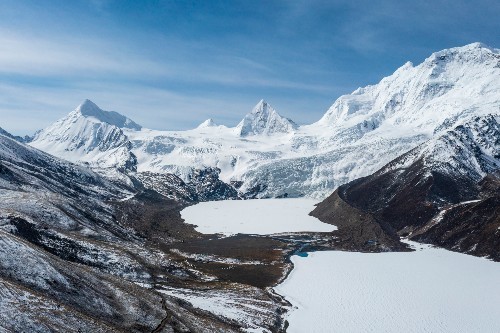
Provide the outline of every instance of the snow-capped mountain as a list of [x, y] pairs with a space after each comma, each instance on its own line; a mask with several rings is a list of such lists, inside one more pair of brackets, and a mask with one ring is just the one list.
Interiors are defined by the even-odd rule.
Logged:
[[[458, 251], [500, 260], [497, 231], [500, 226], [499, 212], [500, 192], [500, 179], [497, 174], [500, 169], [500, 124], [494, 116], [488, 115], [462, 122], [451, 129], [393, 160], [374, 174], [353, 181], [341, 186], [328, 198], [319, 205], [312, 214], [326, 222], [346, 224], [338, 219], [351, 210], [358, 210], [346, 229], [363, 225], [363, 218], [371, 221], [370, 230], [378, 226], [379, 234], [371, 236], [372, 242], [378, 242], [386, 236], [399, 240], [398, 234], [418, 241], [430, 243]], [[366, 234], [358, 230], [357, 234]]]
[[113, 125], [119, 128], [124, 128], [136, 130], [140, 130], [142, 127], [130, 119], [114, 111], [105, 111], [99, 108], [96, 104], [91, 101], [87, 99], [75, 110], [78, 114], [87, 118], [93, 118], [98, 121]]
[[253, 109], [251, 112], [246, 115], [236, 127], [236, 133], [240, 136], [248, 136], [264, 134], [265, 135], [271, 135], [277, 133], [291, 133], [299, 127], [291, 120], [283, 117], [266, 102], [262, 99]]
[[[314, 249], [341, 249], [359, 251], [407, 250], [399, 235], [500, 261], [498, 243], [500, 224], [500, 51], [478, 43], [436, 53], [417, 66], [407, 64], [379, 83], [340, 97], [319, 122], [299, 127], [262, 101], [235, 127], [217, 126], [210, 120], [189, 131], [158, 131], [143, 128], [116, 112], [104, 111], [88, 100], [65, 117], [35, 135], [29, 146], [7, 133], [0, 132], [0, 308], [5, 321], [0, 321], [0, 330], [90, 330], [98, 332], [189, 331], [203, 332], [284, 331], [288, 323], [282, 319], [287, 305], [271, 288], [289, 272], [289, 256], [307, 245]], [[191, 202], [243, 197], [324, 196], [336, 190], [311, 213], [339, 229], [328, 235], [305, 234], [305, 243], [292, 235], [273, 237], [242, 235], [224, 238], [199, 233], [181, 218], [180, 210]], [[222, 312], [207, 310], [189, 300], [221, 305]]]
[[340, 96], [318, 123], [324, 125], [343, 128], [357, 125], [367, 131], [383, 126], [396, 126], [400, 129], [407, 127], [425, 130], [439, 130], [438, 125], [449, 126], [463, 115], [474, 114], [476, 108], [486, 109], [494, 113], [499, 111], [498, 101], [499, 89], [498, 76], [500, 57], [499, 50], [490, 48], [480, 43], [474, 43], [463, 47], [448, 49], [434, 53], [421, 64], [414, 66], [409, 62], [402, 66], [392, 75], [383, 79], [376, 85], [359, 88], [350, 95]]
[[199, 129], [201, 128], [214, 127], [219, 126], [212, 120], [214, 119], [209, 118], [200, 124], [197, 128]]
[[500, 168], [500, 125], [498, 121], [500, 116], [489, 115], [474, 117], [467, 121], [463, 121], [440, 136], [436, 137], [403, 155], [375, 174], [383, 174], [398, 169], [406, 168], [420, 160], [422, 164], [421, 170], [431, 169], [454, 178], [465, 177], [477, 183], [489, 173], [493, 173]]
[[[351, 94], [341, 96], [318, 122], [308, 125], [298, 126], [286, 118], [282, 117], [264, 101], [259, 102], [251, 112], [235, 127], [215, 126], [209, 121], [195, 129], [186, 131], [160, 131], [144, 129], [112, 127], [121, 130], [116, 148], [101, 136], [92, 135], [92, 131], [73, 130], [83, 128], [80, 124], [76, 126], [70, 121], [59, 122], [36, 136], [32, 144], [53, 154], [74, 161], [86, 161], [94, 165], [122, 165], [136, 156], [138, 172], [173, 173], [186, 182], [193, 170], [215, 167], [221, 170], [220, 177], [223, 182], [237, 184], [240, 192], [252, 197], [303, 196], [324, 197], [337, 187], [354, 179], [371, 174], [393, 159], [465, 120], [488, 114], [498, 115], [500, 111], [500, 51], [478, 43], [465, 46], [436, 52], [417, 66], [407, 63], [377, 84], [358, 89]], [[92, 149], [78, 148], [76, 142], [86, 142]], [[94, 126], [111, 126], [103, 121]], [[105, 142], [104, 147], [96, 149], [100, 142]], [[131, 143], [130, 149], [126, 143], [128, 139]]]
[[407, 63], [390, 76], [385, 78], [378, 84], [358, 89], [350, 95], [341, 96], [320, 121], [308, 126], [302, 126], [290, 140], [292, 152], [302, 153], [302, 157], [289, 156], [267, 163], [263, 163], [243, 174], [241, 178], [246, 188], [267, 185], [264, 195], [276, 196], [286, 192], [292, 195], [304, 195], [324, 196], [326, 192], [346, 182], [372, 173], [394, 158], [436, 135], [440, 134], [458, 122], [476, 115], [498, 114], [500, 109], [500, 51], [477, 43], [435, 53], [417, 67]]
[[92, 167], [107, 168], [117, 168], [123, 170], [134, 170], [136, 166], [136, 158], [130, 150], [131, 144], [123, 130], [125, 129], [140, 130], [141, 126], [116, 112], [102, 110], [90, 100], [86, 100], [73, 111], [63, 118], [43, 130], [36, 133], [30, 144], [37, 148], [72, 162], [89, 163]]

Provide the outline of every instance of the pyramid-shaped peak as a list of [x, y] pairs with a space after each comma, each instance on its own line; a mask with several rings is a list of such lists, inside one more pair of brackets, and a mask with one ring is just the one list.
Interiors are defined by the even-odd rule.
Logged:
[[197, 128], [203, 128], [214, 127], [218, 126], [213, 120], [211, 117], [200, 124]]
[[104, 111], [98, 107], [95, 103], [88, 99], [85, 99], [77, 108], [77, 109], [82, 115], [87, 116], [98, 116]]
[[268, 103], [263, 99], [261, 99], [257, 104], [255, 107], [256, 108], [260, 107], [259, 108], [266, 106], [268, 106]]
[[251, 112], [251, 113], [266, 112], [270, 112], [275, 111], [270, 104], [269, 104], [263, 99], [261, 99], [254, 107]]
[[76, 113], [84, 117], [91, 117], [97, 119], [98, 121], [107, 123], [116, 126], [120, 128], [127, 128], [136, 130], [140, 130], [142, 127], [130, 119], [124, 116], [117, 112], [113, 111], [105, 111], [98, 107], [95, 103], [88, 99], [85, 99], [75, 110]]
[[241, 136], [256, 135], [263, 134], [268, 135], [278, 133], [289, 133], [295, 130], [298, 126], [290, 119], [283, 117], [266, 102], [262, 99], [255, 106], [250, 113], [248, 113], [236, 127], [237, 133]]

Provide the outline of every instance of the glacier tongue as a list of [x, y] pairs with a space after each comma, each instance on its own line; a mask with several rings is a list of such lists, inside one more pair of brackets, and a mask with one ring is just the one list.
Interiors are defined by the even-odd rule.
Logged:
[[221, 170], [220, 178], [227, 183], [238, 184], [238, 190], [253, 197], [300, 196], [324, 197], [337, 187], [354, 179], [371, 174], [392, 160], [433, 137], [437, 137], [466, 120], [490, 114], [498, 117], [500, 108], [500, 51], [477, 43], [437, 52], [416, 66], [407, 63], [377, 84], [358, 89], [351, 94], [339, 97], [319, 121], [310, 125], [298, 126], [290, 120], [279, 115], [269, 104], [262, 100], [254, 108], [236, 127], [214, 126], [209, 120], [196, 129], [185, 131], [160, 131], [123, 126], [117, 121], [107, 119], [90, 107], [89, 116], [75, 117], [70, 115], [39, 133], [31, 144], [55, 155], [74, 161], [85, 161], [97, 166], [131, 165], [137, 156], [137, 170], [141, 172], [174, 173], [185, 181], [194, 170], [215, 167]]

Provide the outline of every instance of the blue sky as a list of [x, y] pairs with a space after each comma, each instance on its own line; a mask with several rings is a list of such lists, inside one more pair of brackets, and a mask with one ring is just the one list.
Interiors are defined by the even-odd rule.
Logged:
[[466, 1], [456, 0], [412, 1], [340, 1], [331, 0], [261, 1], [71, 0], [2, 0], [0, 4], [0, 126], [16, 134], [30, 134], [68, 113], [87, 97], [104, 109], [121, 112], [146, 127], [158, 129], [190, 129], [211, 116], [217, 123], [233, 126], [263, 97], [282, 114], [300, 123], [311, 123], [319, 119], [336, 98], [361, 86], [375, 83], [408, 61], [419, 63], [434, 51], [479, 41], [493, 47], [500, 47], [500, 2], [487, 0]]

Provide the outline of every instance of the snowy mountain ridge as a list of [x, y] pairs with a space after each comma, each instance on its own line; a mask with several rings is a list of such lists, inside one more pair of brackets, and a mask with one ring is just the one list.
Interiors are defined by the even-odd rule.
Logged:
[[500, 169], [500, 117], [489, 114], [484, 116], [472, 118], [461, 122], [441, 135], [430, 140], [401, 156], [396, 160], [390, 163], [384, 168], [378, 171], [375, 175], [380, 175], [400, 169], [408, 168], [417, 161], [422, 161], [422, 169], [436, 171], [456, 177], [465, 177], [478, 183], [483, 177]]
[[[354, 209], [356, 212], [348, 227], [363, 225], [363, 216], [368, 216], [373, 223], [372, 227], [379, 228], [388, 237], [399, 241], [400, 236], [421, 242], [441, 246], [451, 250], [499, 260], [498, 237], [495, 230], [500, 230], [500, 177], [500, 125], [496, 116], [488, 115], [474, 117], [458, 124], [444, 133], [431, 139], [393, 160], [376, 172], [365, 177], [359, 178], [341, 186], [318, 206], [313, 215], [325, 222], [341, 224], [343, 215]], [[359, 235], [368, 234], [357, 230], [354, 234]], [[352, 234], [344, 239], [351, 239]]]
[[463, 121], [490, 114], [498, 117], [500, 108], [500, 51], [478, 43], [436, 52], [417, 66], [407, 63], [377, 84], [358, 89], [351, 94], [339, 97], [319, 121], [310, 125], [298, 126], [290, 120], [281, 116], [268, 104], [262, 100], [243, 119], [236, 127], [214, 126], [209, 120], [192, 131], [161, 131], [117, 126], [95, 121], [95, 117], [79, 117], [70, 121], [70, 115], [38, 134], [31, 144], [54, 155], [74, 161], [84, 161], [97, 166], [132, 165], [137, 157], [137, 172], [174, 173], [186, 182], [194, 170], [215, 167], [221, 170], [220, 178], [227, 183], [238, 183], [238, 190], [256, 197], [299, 196], [324, 197], [337, 187], [354, 179], [371, 174], [395, 158], [430, 139], [441, 135]]
[[[392, 75], [384, 78], [377, 84], [358, 89], [349, 95], [341, 96], [324, 115], [318, 123], [323, 125], [347, 127], [361, 120], [366, 121], [375, 128], [385, 121], [395, 125], [411, 125], [417, 128], [430, 128], [446, 120], [445, 115], [453, 116], [468, 111], [477, 104], [489, 108], [493, 112], [498, 112], [498, 70], [500, 66], [500, 50], [487, 47], [480, 43], [473, 43], [466, 46], [444, 50], [434, 53], [415, 68], [409, 61]], [[435, 111], [437, 106], [444, 106], [444, 110]], [[476, 99], [479, 95], [486, 99], [481, 102]], [[457, 112], [457, 107], [463, 110]]]

